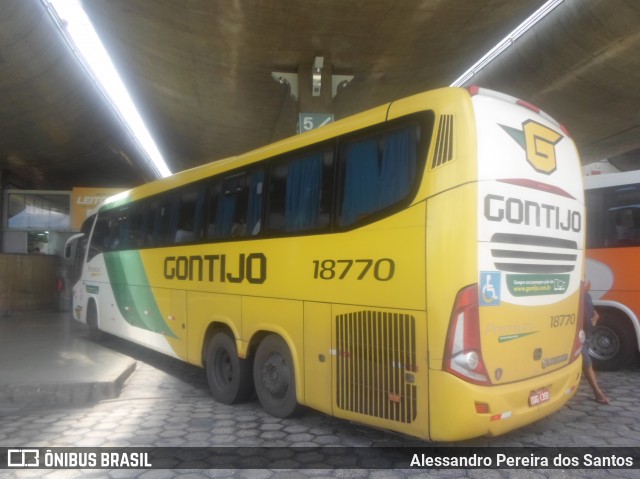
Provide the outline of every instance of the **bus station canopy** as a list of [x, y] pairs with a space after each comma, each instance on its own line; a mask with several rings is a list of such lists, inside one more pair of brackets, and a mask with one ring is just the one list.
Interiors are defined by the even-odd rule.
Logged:
[[[175, 172], [243, 152], [294, 134], [300, 109], [315, 103], [293, 98], [291, 86], [275, 81], [272, 72], [301, 73], [310, 70], [318, 57], [332, 74], [354, 78], [323, 106], [338, 119], [388, 101], [433, 88], [447, 86], [542, 5], [542, 0], [353, 1], [333, 0], [230, 1], [226, 0], [159, 1], [155, 0], [83, 0], [83, 5], [102, 39], [170, 169]], [[41, 0], [5, 0], [0, 15], [0, 166], [3, 183], [19, 188], [69, 189], [73, 186], [131, 187], [153, 178], [140, 148], [77, 59]], [[565, 0], [489, 65], [466, 82], [508, 93], [537, 105], [566, 126], [576, 142], [584, 163], [618, 156], [633, 168], [640, 142], [640, 89], [640, 33], [640, 6], [633, 0]]]

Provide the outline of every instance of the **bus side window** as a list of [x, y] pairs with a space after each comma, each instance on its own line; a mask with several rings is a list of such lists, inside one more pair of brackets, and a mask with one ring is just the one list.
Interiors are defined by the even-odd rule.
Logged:
[[88, 234], [85, 234], [78, 242], [76, 247], [75, 256], [73, 260], [73, 275], [72, 279], [74, 283], [81, 279], [83, 269], [84, 259], [85, 254], [87, 246], [88, 240], [87, 241]]
[[619, 186], [585, 191], [587, 218], [587, 248], [600, 248], [636, 245], [640, 244], [640, 188], [633, 185]]
[[384, 133], [351, 141], [342, 145], [340, 158], [342, 175], [341, 198], [338, 222], [339, 226], [348, 226], [403, 200], [411, 193], [416, 180], [419, 134], [418, 127], [412, 125]]
[[141, 205], [135, 203], [130, 206], [129, 211], [126, 234], [122, 248], [125, 249], [136, 249], [140, 247], [140, 239], [141, 235], [140, 231], [143, 211]]
[[210, 186], [206, 229], [207, 239], [221, 239], [257, 235], [261, 229], [261, 222], [263, 198], [264, 166], [259, 166], [245, 172], [235, 173]]
[[244, 198], [246, 174], [244, 172], [239, 174], [235, 174], [223, 180], [222, 194], [219, 199], [217, 207], [216, 218], [217, 222], [216, 233], [216, 238], [228, 238], [241, 235], [244, 230], [244, 218], [243, 209], [247, 208], [244, 202]]
[[631, 246], [640, 244], [640, 204], [638, 205], [632, 205], [625, 207], [612, 208], [609, 212], [609, 219], [611, 227], [611, 235], [608, 246]]
[[147, 247], [151, 245], [150, 237], [153, 225], [154, 213], [151, 208], [151, 204], [145, 201], [138, 205], [137, 209], [140, 216], [138, 227], [138, 231], [136, 239], [137, 246], [140, 248]]
[[98, 217], [96, 222], [89, 247], [88, 257], [88, 261], [97, 255], [106, 251], [108, 251], [109, 239], [109, 217], [102, 212]]
[[190, 189], [181, 193], [179, 197], [177, 208], [177, 213], [176, 228], [173, 236], [175, 244], [184, 243], [189, 243], [201, 239], [201, 228], [204, 206], [204, 197], [205, 190], [203, 186], [197, 189]]
[[285, 206], [286, 190], [287, 164], [274, 165], [270, 168], [269, 183], [269, 196], [267, 216], [267, 227], [269, 232], [281, 232], [285, 230]]
[[263, 192], [264, 188], [265, 175], [263, 166], [259, 166], [251, 170], [248, 187], [247, 209], [246, 224], [247, 226], [245, 234], [248, 236], [255, 236], [260, 233], [262, 226]]
[[154, 201], [148, 205], [146, 209], [145, 218], [144, 222], [146, 223], [144, 243], [145, 247], [151, 247], [159, 245], [155, 233], [156, 217], [158, 214], [159, 205], [157, 201]]
[[595, 248], [604, 247], [606, 240], [606, 226], [602, 224], [605, 205], [601, 190], [585, 190], [586, 222], [587, 231], [586, 238], [586, 248]]
[[80, 280], [83, 270], [84, 262], [92, 226], [95, 220], [95, 216], [92, 215], [84, 221], [81, 227], [81, 233], [84, 235], [78, 240], [75, 251], [75, 256], [73, 259], [73, 264], [72, 279], [74, 283]]
[[218, 205], [222, 191], [221, 183], [217, 180], [215, 183], [211, 184], [207, 187], [207, 206], [205, 215], [204, 228], [205, 237], [210, 240], [216, 238], [216, 224]]
[[133, 248], [135, 246], [132, 242], [132, 236], [135, 235], [135, 228], [132, 224], [132, 205], [115, 210], [112, 210], [110, 215], [111, 219], [110, 224], [110, 242], [107, 249], [114, 251]]
[[166, 196], [160, 199], [153, 209], [154, 218], [152, 234], [148, 238], [152, 246], [160, 246], [173, 243], [173, 239], [172, 216], [176, 218], [178, 217], [175, 213], [172, 215], [172, 203], [170, 195], [164, 195]]
[[332, 191], [332, 178], [333, 156], [331, 150], [311, 152], [288, 161], [277, 164], [272, 167], [270, 175], [268, 222], [268, 230], [272, 232], [282, 232], [291, 233], [323, 229], [330, 225], [330, 218]]

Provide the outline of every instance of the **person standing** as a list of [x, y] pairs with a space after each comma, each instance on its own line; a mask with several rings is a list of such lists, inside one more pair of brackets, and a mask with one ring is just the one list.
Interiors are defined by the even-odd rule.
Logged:
[[592, 330], [597, 323], [600, 317], [594, 307], [592, 299], [588, 291], [585, 292], [584, 307], [584, 324], [585, 340], [582, 347], [583, 365], [583, 373], [592, 389], [595, 395], [595, 401], [604, 405], [609, 404], [609, 400], [599, 386], [596, 377], [589, 351], [590, 342]]

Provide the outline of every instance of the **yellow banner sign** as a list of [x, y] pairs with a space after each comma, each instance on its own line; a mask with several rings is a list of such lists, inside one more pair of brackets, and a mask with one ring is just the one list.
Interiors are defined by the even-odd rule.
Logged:
[[125, 190], [120, 188], [108, 188], [76, 187], [72, 189], [71, 204], [71, 229], [76, 230], [80, 230], [82, 223], [87, 217], [90, 211], [95, 208], [105, 199]]

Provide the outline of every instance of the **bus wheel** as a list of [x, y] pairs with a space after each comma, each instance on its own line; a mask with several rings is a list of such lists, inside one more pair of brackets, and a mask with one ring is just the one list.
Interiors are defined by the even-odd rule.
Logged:
[[263, 339], [256, 352], [253, 371], [256, 393], [263, 408], [271, 415], [282, 418], [294, 415], [300, 411], [296, 396], [295, 376], [292, 357], [288, 347], [282, 338], [276, 335], [270, 335]]
[[87, 305], [86, 322], [89, 329], [89, 339], [93, 341], [99, 341], [103, 338], [103, 334], [100, 330], [98, 326], [98, 319], [96, 303], [92, 300], [90, 300]]
[[634, 355], [634, 345], [633, 340], [636, 336], [627, 325], [627, 319], [618, 314], [609, 314], [605, 317], [602, 312], [602, 317], [596, 326], [594, 327], [591, 335], [589, 352], [593, 360], [595, 369], [609, 371], [618, 369], [627, 365], [630, 365]]
[[224, 332], [217, 332], [210, 340], [207, 349], [205, 363], [207, 379], [213, 397], [217, 401], [224, 404], [234, 404], [248, 400], [253, 393], [251, 366], [250, 359], [239, 359], [235, 342], [230, 335]]

